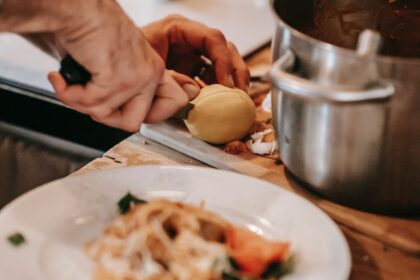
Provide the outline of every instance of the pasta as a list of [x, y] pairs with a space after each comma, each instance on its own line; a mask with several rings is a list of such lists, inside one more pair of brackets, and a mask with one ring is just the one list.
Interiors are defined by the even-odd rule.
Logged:
[[[89, 257], [95, 262], [96, 266], [93, 279], [98, 280], [205, 280], [234, 279], [257, 279], [259, 278], [241, 278], [244, 273], [240, 271], [234, 272], [236, 264], [232, 265], [231, 256], [235, 255], [234, 248], [230, 245], [233, 234], [240, 232], [220, 217], [201, 208], [181, 203], [162, 200], [149, 202], [133, 205], [127, 213], [119, 216], [106, 228], [102, 236], [97, 239], [86, 244], [85, 249]], [[282, 260], [289, 249], [287, 243], [275, 243], [283, 245], [281, 255]], [[229, 273], [235, 273], [235, 278], [225, 278]], [[256, 234], [241, 229], [251, 236]], [[235, 237], [236, 245], [239, 239]]]

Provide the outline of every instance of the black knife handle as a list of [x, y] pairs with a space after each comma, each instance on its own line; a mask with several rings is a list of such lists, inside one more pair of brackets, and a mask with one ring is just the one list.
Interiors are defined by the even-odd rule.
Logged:
[[82, 66], [69, 55], [67, 55], [61, 60], [59, 72], [61, 74], [68, 85], [86, 85], [88, 81], [89, 82], [91, 78], [91, 74]]

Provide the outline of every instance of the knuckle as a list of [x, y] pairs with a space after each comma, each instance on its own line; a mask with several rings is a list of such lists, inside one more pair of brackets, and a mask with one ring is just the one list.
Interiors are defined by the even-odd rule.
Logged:
[[237, 74], [238, 74], [247, 78], [249, 78], [251, 75], [249, 69], [245, 68], [242, 68], [237, 70]]
[[166, 65], [165, 64], [163, 60], [159, 58], [159, 60], [158, 58], [154, 64], [154, 71], [156, 75], [162, 76], [164, 73]]
[[220, 58], [222, 59], [218, 59], [215, 63], [217, 68], [218, 66], [220, 70], [221, 69], [225, 69], [223, 70], [226, 71], [230, 73], [232, 73], [234, 72], [234, 68], [232, 64], [232, 61], [228, 58]]
[[187, 19], [183, 16], [179, 14], [171, 14], [169, 15], [164, 18], [164, 22], [169, 25], [175, 24], [179, 22], [180, 21], [186, 20]]
[[139, 130], [142, 123], [139, 121], [135, 121], [131, 122], [125, 122], [123, 126], [123, 128], [125, 131], [133, 133], [138, 131]]
[[167, 70], [167, 73], [173, 77], [176, 77], [178, 74], [176, 71], [172, 70]]
[[136, 75], [136, 71], [133, 71], [128, 74], [127, 74], [122, 78], [120, 79], [118, 83], [119, 89], [124, 90], [122, 91], [129, 90], [136, 87], [138, 85], [139, 81], [140, 80], [138, 75]]
[[235, 45], [231, 42], [228, 42], [228, 48], [234, 51], [237, 51], [237, 49]]
[[218, 41], [221, 41], [226, 42], [225, 36], [224, 35], [220, 30], [215, 28], [211, 28], [209, 32], [209, 33], [212, 37]]
[[145, 71], [143, 71], [139, 79], [137, 84], [139, 89], [142, 89], [147, 87], [151, 85], [153, 85], [157, 86], [161, 80], [164, 74], [165, 70], [165, 69], [164, 65], [159, 62], [157, 63], [153, 63], [151, 67]]
[[105, 117], [104, 115], [99, 113], [99, 112], [94, 111], [90, 111], [89, 114], [89, 116], [93, 119], [98, 122], [102, 122], [100, 121]]
[[57, 92], [56, 95], [57, 98], [65, 104], [68, 105], [70, 105], [72, 100], [69, 96], [62, 92]]
[[106, 117], [111, 113], [109, 109], [105, 108], [92, 108], [89, 113], [89, 115], [95, 119], [99, 119], [98, 120], [102, 119]]
[[155, 59], [151, 64], [151, 66], [147, 74], [145, 75], [144, 71], [143, 74], [146, 79], [144, 80], [148, 82], [155, 80], [160, 80], [163, 75], [164, 75], [165, 69], [165, 64], [162, 59]]
[[79, 101], [79, 102], [81, 105], [89, 107], [92, 106], [96, 105], [98, 103], [99, 99], [96, 95], [90, 94], [85, 94]]

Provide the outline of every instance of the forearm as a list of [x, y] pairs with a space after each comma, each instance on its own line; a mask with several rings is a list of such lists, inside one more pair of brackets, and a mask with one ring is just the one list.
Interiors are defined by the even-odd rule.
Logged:
[[59, 30], [70, 16], [71, 6], [73, 1], [57, 0], [0, 0], [2, 2], [0, 8], [0, 32], [28, 33], [49, 32], [53, 32]]

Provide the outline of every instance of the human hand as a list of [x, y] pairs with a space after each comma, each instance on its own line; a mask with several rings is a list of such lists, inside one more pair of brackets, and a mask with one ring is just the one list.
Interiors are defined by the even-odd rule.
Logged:
[[115, 1], [101, 1], [101, 9], [90, 8], [87, 16], [82, 13], [78, 16], [63, 29], [55, 34], [56, 45], [60, 46], [60, 50], [70, 54], [92, 74], [92, 80], [85, 86], [76, 85], [68, 86], [58, 72], [50, 73], [49, 78], [59, 99], [68, 105], [83, 113], [89, 114], [94, 120], [114, 127], [118, 127], [128, 131], [136, 131], [143, 121], [154, 122], [164, 120], [172, 115], [188, 102], [189, 98], [186, 94], [164, 69], [164, 63], [159, 56], [151, 47], [143, 36]]
[[39, 0], [35, 1], [17, 0], [6, 0], [0, 10], [0, 31], [14, 32], [22, 35], [56, 56], [60, 57], [69, 54], [92, 74], [92, 80], [84, 86], [68, 86], [58, 72], [49, 73], [49, 78], [60, 100], [79, 111], [90, 115], [94, 119], [105, 124], [131, 131], [136, 131], [142, 122], [156, 122], [169, 117], [188, 102], [188, 96], [165, 70], [164, 61], [149, 44], [140, 31], [127, 16], [115, 0]]
[[143, 33], [149, 42], [153, 47], [166, 62], [166, 67], [177, 72], [172, 72], [173, 76], [177, 81], [194, 83], [191, 77], [197, 75], [203, 64], [202, 56], [208, 58], [213, 64], [212, 71], [208, 72], [204, 75], [203, 80], [208, 83], [219, 83], [229, 87], [235, 86], [247, 91], [249, 83], [250, 73], [244, 61], [234, 45], [228, 42], [219, 30], [211, 28], [178, 15], [172, 15], [161, 20], [150, 24], [142, 28]]

